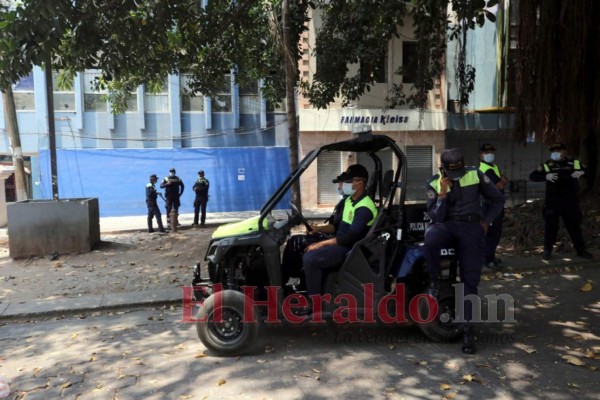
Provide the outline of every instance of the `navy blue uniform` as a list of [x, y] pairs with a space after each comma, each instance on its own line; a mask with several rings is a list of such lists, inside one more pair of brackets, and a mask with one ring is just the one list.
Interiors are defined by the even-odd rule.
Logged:
[[[432, 221], [425, 234], [425, 257], [431, 281], [436, 283], [439, 279], [441, 256], [441, 249], [454, 247], [460, 264], [460, 275], [461, 281], [464, 285], [464, 295], [478, 294], [478, 286], [484, 259], [484, 240], [485, 232], [482, 223], [491, 224], [500, 213], [504, 203], [504, 197], [487, 176], [473, 167], [465, 167], [465, 173], [459, 180], [454, 182], [444, 198], [439, 198], [440, 188], [440, 175], [436, 173], [428, 182], [426, 188], [428, 213]], [[470, 301], [464, 303], [465, 318], [468, 322], [472, 319], [472, 305]], [[486, 211], [482, 213], [481, 202], [481, 195], [491, 204]]]
[[[501, 239], [504, 214], [504, 206], [500, 213], [493, 221], [488, 230], [485, 238], [484, 251], [484, 261], [486, 265], [492, 263], [496, 258], [496, 249]], [[501, 181], [501, 176], [497, 165], [483, 161], [480, 161], [480, 165], [479, 169], [489, 178], [494, 185]], [[490, 206], [490, 202], [486, 200], [482, 201], [483, 212], [485, 213]], [[501, 192], [504, 196], [504, 189], [500, 189]]]
[[[285, 286], [290, 277], [301, 277], [303, 268], [302, 261], [304, 252], [307, 246], [311, 244], [331, 237], [331, 234], [319, 233], [314, 234], [300, 234], [291, 236], [288, 240], [284, 249], [282, 259], [282, 281]], [[327, 220], [334, 226], [336, 232], [341, 222], [344, 205], [346, 196], [336, 205], [332, 214]]]
[[[341, 211], [342, 220], [341, 221], [335, 235], [337, 244], [322, 247], [305, 253], [302, 260], [306, 277], [307, 293], [310, 295], [317, 294], [321, 294], [324, 271], [339, 268], [345, 260], [346, 255], [352, 248], [355, 243], [365, 237], [369, 230], [376, 216], [376, 212], [373, 212], [374, 206], [372, 201], [365, 192], [362, 196], [355, 200], [349, 195], [344, 201], [344, 206]], [[368, 202], [369, 206], [366, 205], [355, 208], [359, 203], [364, 204], [364, 201]]]
[[[546, 188], [545, 203], [543, 209], [543, 215], [545, 223], [544, 240], [544, 253], [550, 255], [557, 240], [557, 235], [559, 224], [559, 217], [561, 217], [578, 253], [586, 252], [585, 245], [580, 226], [582, 219], [582, 214], [579, 207], [578, 194], [579, 188], [578, 179], [571, 176], [576, 171], [586, 172], [586, 168], [577, 160], [566, 157], [558, 161], [548, 160], [531, 173], [529, 177], [531, 181], [540, 182], [546, 181]], [[556, 173], [557, 177], [553, 182], [546, 180], [546, 175], [550, 173]]]
[[193, 187], [193, 191], [195, 192], [194, 209], [194, 220], [193, 224], [197, 226], [200, 212], [201, 210], [201, 216], [200, 221], [202, 226], [204, 226], [206, 217], [206, 208], [209, 197], [209, 188], [210, 184], [208, 179], [203, 176], [198, 178]]
[[167, 218], [168, 224], [170, 220], [170, 213], [173, 208], [177, 214], [180, 206], [180, 197], [184, 191], [184, 184], [178, 176], [174, 175], [172, 176], [168, 176], [164, 178], [160, 185], [161, 188], [165, 189], [166, 208]]
[[152, 221], [155, 216], [156, 218], [158, 227], [160, 232], [164, 232], [165, 230], [162, 223], [160, 210], [157, 204], [157, 192], [154, 183], [150, 182], [146, 184], [146, 201], [148, 213], [147, 214], [147, 218], [148, 232], [153, 232]]

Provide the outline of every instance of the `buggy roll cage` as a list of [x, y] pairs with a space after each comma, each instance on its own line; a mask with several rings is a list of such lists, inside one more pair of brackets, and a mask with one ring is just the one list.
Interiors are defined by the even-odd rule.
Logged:
[[[373, 160], [375, 164], [375, 175], [377, 179], [369, 190], [369, 194], [373, 198], [378, 192], [381, 202], [380, 207], [385, 214], [390, 212], [389, 203], [394, 199], [397, 188], [401, 189], [400, 193], [399, 204], [404, 205], [406, 193], [405, 189], [407, 174], [406, 163], [406, 156], [393, 140], [389, 136], [373, 134], [369, 132], [360, 134], [355, 138], [325, 145], [311, 151], [301, 160], [297, 167], [271, 196], [261, 208], [258, 224], [260, 233], [264, 231], [264, 220], [281, 200], [285, 194], [322, 152], [332, 151], [343, 152], [366, 152]], [[391, 149], [397, 158], [398, 162], [393, 181], [390, 187], [384, 187], [382, 165], [381, 160], [376, 153], [387, 148]]]

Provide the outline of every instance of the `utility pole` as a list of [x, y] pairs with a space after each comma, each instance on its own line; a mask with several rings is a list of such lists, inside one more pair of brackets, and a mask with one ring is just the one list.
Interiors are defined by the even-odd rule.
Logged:
[[6, 124], [11, 149], [14, 172], [14, 180], [16, 192], [16, 201], [23, 201], [28, 199], [27, 187], [22, 150], [18, 126], [14, 98], [11, 85], [8, 85], [3, 92], [3, 101]]
[[58, 188], [58, 184], [56, 146], [55, 124], [53, 98], [53, 85], [51, 65], [51, 55], [47, 55], [45, 63], [46, 94], [48, 122], [49, 143], [52, 189], [52, 196], [53, 200], [59, 200]]
[[[290, 20], [289, 1], [283, 0], [282, 7], [282, 17], [283, 55], [285, 68], [286, 82], [286, 98], [289, 146], [290, 150], [290, 170], [293, 171], [297, 169], [299, 154], [299, 142], [297, 120], [295, 101], [295, 81], [297, 66], [293, 55], [297, 53], [297, 50], [292, 50], [291, 45], [289, 27]], [[292, 187], [292, 202], [302, 211], [300, 188], [298, 180]]]

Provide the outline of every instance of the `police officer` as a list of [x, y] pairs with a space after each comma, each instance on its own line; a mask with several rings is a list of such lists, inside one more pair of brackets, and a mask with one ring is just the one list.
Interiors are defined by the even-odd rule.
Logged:
[[[331, 216], [321, 225], [316, 225], [310, 224], [311, 228], [306, 234], [299, 234], [291, 236], [288, 240], [284, 249], [282, 257], [282, 281], [285, 286], [290, 277], [297, 278], [301, 278], [303, 266], [302, 263], [302, 257], [306, 249], [310, 244], [333, 237], [339, 226], [342, 220], [342, 213], [346, 196], [343, 195], [342, 187], [344, 180], [348, 179], [348, 173], [344, 172], [331, 181], [338, 184], [338, 193], [343, 196], [334, 209]], [[301, 279], [300, 287], [304, 287], [305, 280]]]
[[[503, 195], [486, 175], [474, 167], [465, 167], [463, 154], [457, 149], [450, 149], [442, 152], [440, 173], [435, 175], [427, 182], [426, 189], [428, 214], [432, 221], [425, 234], [424, 252], [430, 279], [428, 294], [434, 297], [438, 297], [441, 254], [441, 250], [454, 245], [460, 266], [460, 279], [463, 284], [465, 298], [471, 294], [477, 295], [484, 255], [483, 250], [485, 233], [494, 219], [500, 214], [504, 201]], [[465, 299], [463, 310], [466, 323], [464, 329], [462, 351], [467, 354], [476, 353], [476, 344], [474, 332], [471, 324], [472, 318], [472, 302]], [[480, 199], [482, 195], [490, 204], [485, 213], [482, 212]]]
[[[306, 280], [307, 292], [308, 296], [321, 294], [324, 275], [325, 271], [332, 270], [341, 266], [347, 254], [355, 243], [366, 236], [377, 215], [377, 210], [373, 201], [366, 192], [366, 187], [368, 180], [368, 172], [365, 167], [359, 164], [348, 166], [342, 187], [343, 193], [346, 197], [341, 214], [342, 218], [334, 237], [308, 245], [303, 258], [303, 263]], [[307, 309], [301, 310], [298, 314], [312, 314], [312, 309], [310, 305]]]
[[176, 172], [175, 168], [171, 168], [169, 172], [169, 176], [165, 177], [161, 183], [159, 187], [165, 189], [166, 206], [167, 220], [167, 224], [170, 224], [170, 213], [173, 208], [177, 214], [180, 204], [180, 197], [184, 191], [184, 185], [180, 178], [176, 176]]
[[531, 173], [529, 177], [531, 181], [540, 182], [546, 181], [546, 190], [545, 203], [543, 209], [543, 215], [545, 223], [543, 260], [548, 260], [552, 259], [552, 251], [557, 239], [559, 217], [561, 217], [570, 236], [578, 256], [587, 259], [595, 258], [586, 249], [580, 226], [582, 218], [577, 195], [579, 190], [578, 180], [586, 173], [586, 167], [579, 161], [566, 156], [566, 147], [564, 143], [555, 143], [550, 146], [550, 159], [538, 166], [536, 170]]
[[205, 227], [206, 212], [206, 208], [209, 196], [209, 188], [210, 184], [208, 179], [205, 178], [204, 170], [198, 170], [198, 178], [193, 187], [193, 191], [195, 192], [194, 209], [194, 219], [193, 226], [198, 226], [199, 213], [201, 208], [201, 227]]
[[157, 176], [153, 173], [150, 177], [150, 181], [146, 185], [146, 202], [148, 211], [147, 218], [148, 232], [150, 233], [154, 232], [152, 224], [153, 217], [156, 217], [158, 228], [160, 232], [165, 232], [165, 230], [162, 223], [160, 210], [157, 204], [157, 198], [158, 194], [155, 188], [155, 185], [157, 181]]
[[[485, 237], [484, 252], [484, 265], [493, 270], [498, 270], [502, 268], [502, 261], [496, 257], [496, 250], [501, 238], [504, 215], [504, 206], [501, 212], [494, 220], [490, 226]], [[495, 159], [495, 147], [489, 143], [483, 143], [480, 148], [480, 157], [479, 170], [482, 171], [503, 194], [508, 181], [507, 177], [501, 172], [497, 164], [494, 163]], [[488, 201], [483, 201], [483, 209], [484, 213], [490, 205]]]

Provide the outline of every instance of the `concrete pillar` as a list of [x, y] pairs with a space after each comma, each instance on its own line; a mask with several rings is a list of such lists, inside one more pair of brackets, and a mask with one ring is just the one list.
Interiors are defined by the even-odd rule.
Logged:
[[0, 166], [0, 227], [5, 227], [7, 224], [7, 205], [5, 191], [5, 181], [14, 171], [13, 166]]

